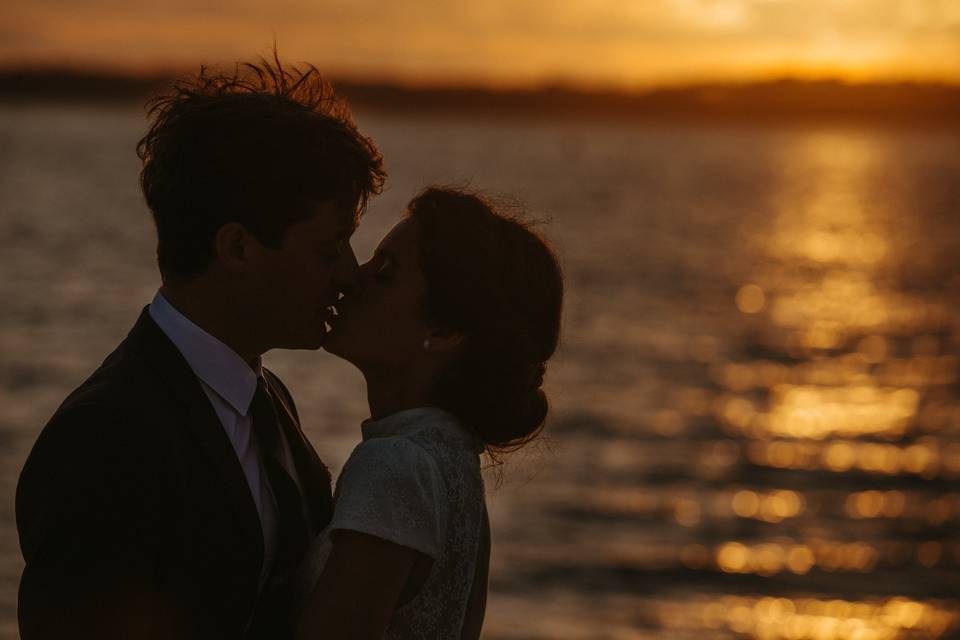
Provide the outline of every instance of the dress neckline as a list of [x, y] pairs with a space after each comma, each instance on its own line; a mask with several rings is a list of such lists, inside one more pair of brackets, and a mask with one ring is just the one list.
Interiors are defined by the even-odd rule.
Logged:
[[483, 450], [483, 445], [478, 436], [461, 423], [459, 419], [451, 413], [443, 409], [436, 407], [425, 406], [402, 410], [380, 419], [368, 419], [361, 424], [362, 440], [366, 441], [377, 438], [383, 438], [395, 436], [411, 436], [428, 428], [439, 427], [459, 436], [469, 447], [479, 452]]

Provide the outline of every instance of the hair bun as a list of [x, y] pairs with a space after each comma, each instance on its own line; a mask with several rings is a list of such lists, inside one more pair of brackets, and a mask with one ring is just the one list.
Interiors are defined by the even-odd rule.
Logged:
[[423, 304], [425, 315], [435, 325], [460, 332], [466, 339], [432, 389], [432, 401], [460, 418], [482, 438], [492, 459], [497, 462], [499, 454], [519, 448], [539, 435], [549, 410], [549, 403], [542, 387], [547, 362], [558, 345], [564, 282], [555, 254], [542, 238], [522, 222], [499, 212], [485, 199], [460, 190], [430, 188], [411, 200], [407, 213], [417, 223], [420, 235], [419, 258], [428, 289]]

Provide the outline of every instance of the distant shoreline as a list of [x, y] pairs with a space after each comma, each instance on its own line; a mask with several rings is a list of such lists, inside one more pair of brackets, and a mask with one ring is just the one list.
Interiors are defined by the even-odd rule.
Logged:
[[[852, 84], [834, 80], [812, 81], [785, 79], [744, 84], [713, 84], [658, 88], [637, 92], [551, 87], [524, 89], [497, 89], [472, 86], [418, 86], [333, 79], [340, 93], [357, 109], [395, 112], [466, 113], [489, 116], [525, 116], [629, 120], [666, 119], [721, 121], [799, 121], [833, 119], [919, 125], [960, 125], [960, 85], [937, 84], [913, 82]], [[171, 84], [174, 75], [128, 76], [58, 70], [0, 70], [0, 103], [33, 102], [92, 103], [140, 102]]]

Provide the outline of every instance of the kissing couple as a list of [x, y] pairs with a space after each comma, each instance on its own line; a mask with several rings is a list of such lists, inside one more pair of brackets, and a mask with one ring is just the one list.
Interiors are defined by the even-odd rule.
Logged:
[[[484, 451], [493, 460], [538, 436], [549, 408], [541, 385], [546, 363], [558, 346], [563, 284], [556, 256], [537, 233], [475, 193], [429, 187], [415, 196], [367, 263], [359, 265], [349, 242], [370, 197], [380, 192], [385, 177], [381, 155], [313, 67], [288, 71], [277, 62], [246, 65], [234, 75], [200, 74], [152, 100], [150, 128], [139, 144], [142, 189], [155, 223], [161, 287], [120, 346], [62, 404], [40, 434], [23, 468], [17, 490], [16, 515], [24, 565], [18, 608], [21, 639], [254, 639], [479, 638], [485, 610], [491, 540], [479, 460]], [[301, 428], [294, 399], [279, 378], [260, 363], [268, 350], [322, 348], [358, 367], [366, 382], [370, 417], [360, 425], [361, 438], [335, 483]]]

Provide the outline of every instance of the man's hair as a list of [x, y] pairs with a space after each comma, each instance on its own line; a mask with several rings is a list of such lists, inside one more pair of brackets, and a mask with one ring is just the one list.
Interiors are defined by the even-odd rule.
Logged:
[[286, 227], [311, 215], [319, 203], [333, 202], [344, 217], [339, 223], [352, 230], [372, 194], [379, 193], [386, 177], [381, 155], [371, 140], [357, 130], [348, 108], [313, 66], [287, 69], [274, 54], [274, 61], [237, 65], [234, 74], [215, 74], [202, 67], [196, 76], [176, 82], [171, 90], [148, 101], [149, 130], [136, 147], [142, 161], [141, 186], [157, 227], [159, 268], [164, 280], [188, 280], [203, 273], [213, 260], [215, 234], [225, 223], [239, 222], [267, 246], [278, 247]]

